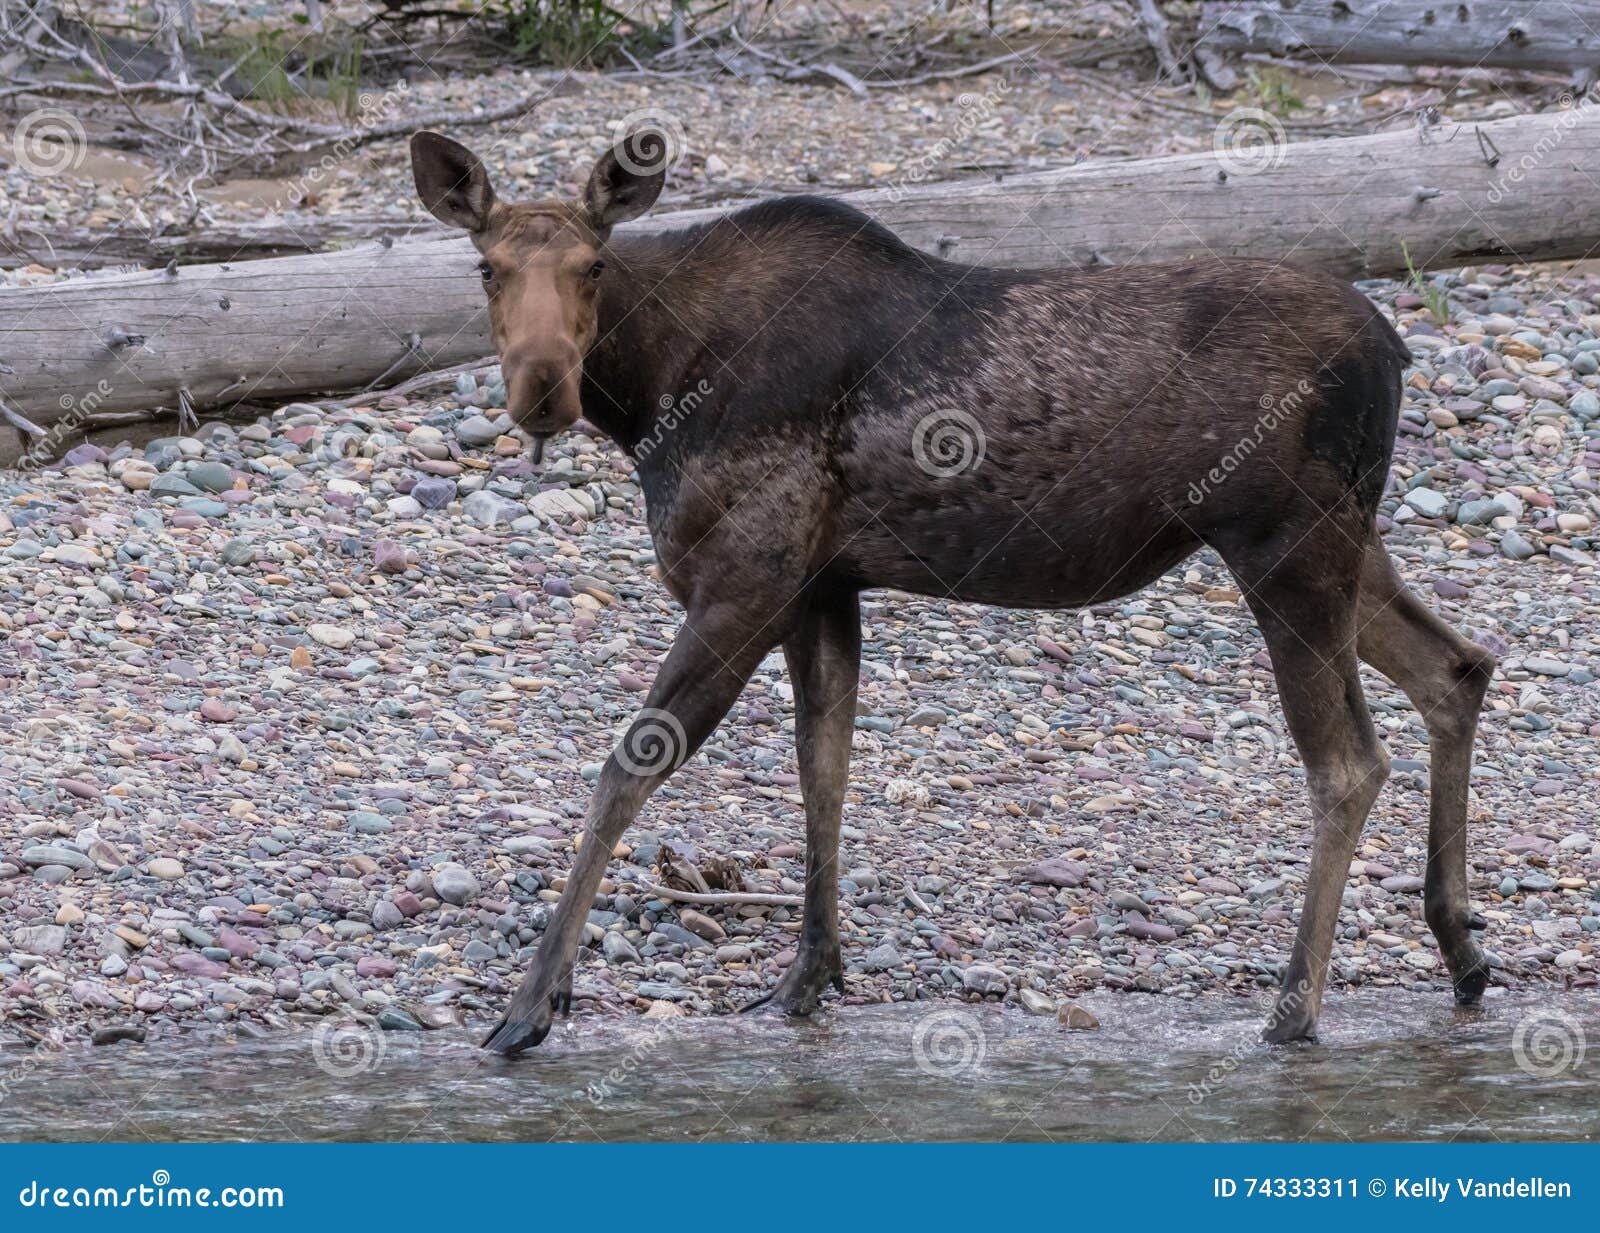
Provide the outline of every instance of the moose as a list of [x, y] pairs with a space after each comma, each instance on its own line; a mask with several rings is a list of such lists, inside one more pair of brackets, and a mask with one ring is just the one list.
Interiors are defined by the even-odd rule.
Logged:
[[1376, 532], [1410, 351], [1378, 309], [1345, 281], [1265, 261], [1211, 259], [1137, 267], [1028, 271], [959, 264], [918, 251], [856, 209], [815, 195], [769, 199], [675, 230], [614, 230], [646, 213], [663, 190], [670, 135], [652, 126], [624, 134], [597, 162], [579, 200], [500, 201], [482, 162], [460, 143], [424, 130], [410, 140], [415, 184], [427, 210], [472, 238], [512, 419], [540, 457], [546, 440], [583, 417], [629, 454], [637, 470], [662, 581], [687, 614], [639, 713], [601, 769], [569, 878], [528, 973], [484, 1047], [508, 1055], [539, 1044], [571, 1002], [571, 976], [586, 919], [613, 848], [648, 798], [711, 734], [762, 660], [780, 645], [793, 683], [806, 841], [802, 926], [794, 960], [758, 1005], [797, 1016], [815, 1011], [829, 985], [842, 991], [837, 855], [856, 708], [863, 590], [883, 588], [1010, 608], [1075, 608], [1124, 597], [1206, 546], [1229, 568], [1264, 636], [1287, 722], [1307, 772], [1314, 837], [1298, 931], [1264, 1038], [1273, 1043], [1314, 1037], [1350, 859], [1389, 766], [1358, 679], [1363, 661], [1396, 683], [1423, 716], [1432, 753], [1424, 912], [1463, 1005], [1480, 999], [1490, 976], [1468, 895], [1466, 825], [1474, 732], [1496, 660], [1420, 603], [1399, 576]]

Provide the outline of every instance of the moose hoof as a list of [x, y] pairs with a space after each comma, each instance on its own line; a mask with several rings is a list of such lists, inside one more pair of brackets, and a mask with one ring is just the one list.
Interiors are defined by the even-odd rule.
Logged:
[[1316, 1041], [1316, 1022], [1314, 1017], [1303, 1012], [1292, 1012], [1280, 1017], [1275, 1013], [1269, 1018], [1262, 1035], [1263, 1042], [1270, 1045], [1279, 1045], [1299, 1041]]
[[796, 1017], [808, 1016], [820, 1007], [824, 991], [830, 984], [842, 994], [844, 990], [842, 971], [839, 965], [818, 965], [813, 968], [801, 969], [798, 959], [772, 991], [747, 1003], [740, 1008], [742, 1013], [758, 1011]]
[[806, 1017], [820, 1007], [820, 994], [786, 993], [780, 990], [774, 990], [742, 1005], [739, 1009], [741, 1013], [775, 1014], [793, 1017]]
[[504, 1056], [513, 1056], [525, 1050], [539, 1045], [548, 1035], [552, 1025], [552, 1015], [546, 1010], [544, 1014], [530, 1018], [508, 1012], [481, 1044], [485, 1050]]
[[1490, 981], [1490, 972], [1487, 962], [1480, 956], [1476, 962], [1466, 967], [1459, 976], [1453, 977], [1454, 996], [1457, 1004], [1461, 1006], [1473, 1006], [1479, 1003]]
[[494, 1029], [482, 1042], [483, 1049], [505, 1056], [511, 1056], [540, 1044], [550, 1032], [555, 1013], [569, 1014], [572, 1000], [570, 984], [564, 984], [544, 999], [525, 999], [520, 992]]

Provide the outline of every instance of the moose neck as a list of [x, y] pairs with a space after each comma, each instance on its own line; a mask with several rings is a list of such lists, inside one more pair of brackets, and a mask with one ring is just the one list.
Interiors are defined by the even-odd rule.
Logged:
[[692, 368], [703, 358], [703, 349], [690, 331], [702, 305], [714, 297], [715, 281], [710, 262], [696, 252], [696, 231], [616, 237], [606, 246], [612, 269], [600, 291], [597, 322], [597, 341], [584, 358], [583, 416], [631, 454], [682, 390], [695, 383]]

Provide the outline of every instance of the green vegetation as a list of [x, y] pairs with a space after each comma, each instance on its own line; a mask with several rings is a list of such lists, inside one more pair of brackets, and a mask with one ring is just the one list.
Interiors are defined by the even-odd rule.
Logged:
[[1258, 106], [1269, 113], [1283, 117], [1304, 108], [1305, 104], [1296, 94], [1291, 80], [1286, 76], [1272, 70], [1261, 70], [1251, 66], [1247, 74], [1249, 91]]
[[517, 58], [560, 67], [596, 66], [618, 59], [617, 50], [623, 38], [634, 38], [653, 46], [660, 41], [658, 31], [638, 28], [630, 17], [603, 0], [501, 0], [502, 16]]
[[1436, 283], [1428, 281], [1423, 273], [1415, 266], [1406, 243], [1402, 239], [1402, 252], [1410, 285], [1424, 300], [1427, 309], [1436, 324], [1443, 325], [1450, 321], [1451, 309], [1447, 291]]
[[233, 52], [236, 65], [231, 76], [244, 90], [246, 98], [281, 110], [310, 96], [331, 101], [342, 116], [353, 119], [359, 112], [364, 43], [360, 37], [322, 46], [302, 35], [283, 31], [263, 31], [243, 40]]

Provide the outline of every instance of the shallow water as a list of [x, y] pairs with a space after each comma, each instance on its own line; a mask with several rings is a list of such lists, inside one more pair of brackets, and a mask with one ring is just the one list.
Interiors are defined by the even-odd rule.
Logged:
[[938, 1003], [843, 1009], [804, 1024], [759, 1017], [654, 1020], [582, 1017], [562, 1022], [540, 1050], [512, 1062], [486, 1057], [464, 1030], [421, 1034], [320, 1029], [238, 1041], [220, 1037], [0, 1055], [0, 1138], [65, 1140], [1010, 1140], [1591, 1139], [1600, 1132], [1600, 995], [1493, 991], [1484, 1011], [1458, 1012], [1443, 998], [1387, 990], [1329, 999], [1321, 1044], [1270, 1050], [1255, 1043], [1263, 1008], [1241, 1000], [1200, 1001], [1108, 994], [1082, 1000], [1103, 1022], [1100, 1031], [1071, 1031], [1016, 1010]]

